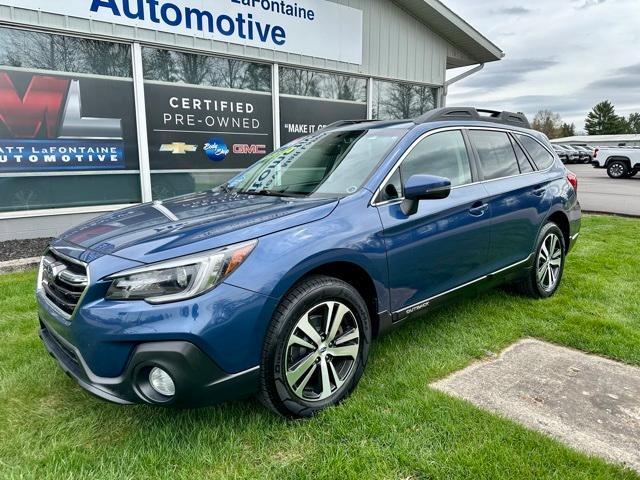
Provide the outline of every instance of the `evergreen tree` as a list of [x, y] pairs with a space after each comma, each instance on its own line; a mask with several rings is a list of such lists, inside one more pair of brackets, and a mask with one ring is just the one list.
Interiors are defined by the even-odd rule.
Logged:
[[575, 124], [573, 124], [563, 123], [560, 128], [559, 133], [559, 137], [563, 138], [568, 137], [575, 136]]
[[607, 100], [596, 105], [588, 115], [585, 121], [585, 127], [589, 135], [610, 135], [626, 133], [629, 129], [625, 119], [616, 114], [614, 106]]
[[628, 116], [627, 122], [629, 127], [629, 133], [636, 134], [640, 134], [640, 113], [633, 113]]

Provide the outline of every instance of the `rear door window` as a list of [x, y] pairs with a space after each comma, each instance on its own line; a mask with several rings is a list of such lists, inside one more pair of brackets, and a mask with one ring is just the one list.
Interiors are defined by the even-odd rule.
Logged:
[[539, 170], [544, 170], [550, 167], [554, 162], [554, 158], [552, 154], [536, 140], [526, 135], [522, 135], [518, 134], [517, 137], [520, 142], [534, 161]]
[[510, 139], [507, 133], [495, 131], [469, 130], [469, 136], [477, 152], [480, 166], [485, 180], [489, 180], [512, 176], [520, 174], [517, 158]]
[[512, 138], [512, 142], [520, 169], [521, 173], [529, 173], [535, 171], [534, 167], [532, 165], [521, 146]]

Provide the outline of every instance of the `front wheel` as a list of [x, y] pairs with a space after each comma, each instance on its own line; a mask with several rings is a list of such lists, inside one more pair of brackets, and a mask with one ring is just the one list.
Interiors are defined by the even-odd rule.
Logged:
[[527, 296], [538, 299], [551, 297], [558, 290], [562, 277], [564, 268], [566, 251], [564, 237], [559, 227], [554, 222], [549, 222], [542, 229], [538, 238], [535, 254], [535, 260], [532, 268], [527, 272], [527, 276], [517, 285], [519, 291]]
[[619, 179], [627, 177], [629, 173], [628, 165], [624, 162], [619, 160], [615, 160], [610, 163], [607, 168], [607, 173], [609, 177], [615, 179]]
[[261, 369], [261, 387], [259, 398], [267, 407], [286, 417], [309, 417], [321, 410], [339, 403], [349, 395], [358, 383], [367, 361], [371, 334], [370, 318], [366, 304], [356, 289], [342, 280], [325, 276], [312, 276], [302, 281], [285, 296], [276, 311], [265, 340]]

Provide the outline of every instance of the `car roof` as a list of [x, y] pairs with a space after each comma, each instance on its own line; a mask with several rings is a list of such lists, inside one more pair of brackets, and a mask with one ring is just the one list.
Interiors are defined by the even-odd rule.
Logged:
[[[320, 131], [341, 130], [360, 130], [383, 129], [391, 128], [409, 130], [422, 125], [429, 125], [434, 127], [447, 126], [493, 126], [497, 124], [515, 131], [520, 131], [530, 133], [534, 132], [524, 114], [505, 111], [499, 111], [479, 109], [472, 107], [450, 107], [434, 109], [414, 119], [390, 120], [377, 121], [373, 120], [345, 120], [330, 124]], [[538, 136], [545, 137], [540, 134]]]

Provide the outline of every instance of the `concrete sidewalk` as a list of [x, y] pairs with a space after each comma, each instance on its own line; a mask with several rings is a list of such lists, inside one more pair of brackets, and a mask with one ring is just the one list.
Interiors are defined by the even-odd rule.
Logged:
[[533, 339], [524, 339], [506, 349], [498, 358], [476, 363], [432, 385], [436, 389], [471, 402], [479, 407], [498, 413], [532, 428], [546, 433], [578, 450], [622, 464], [640, 473], [640, 368]]

